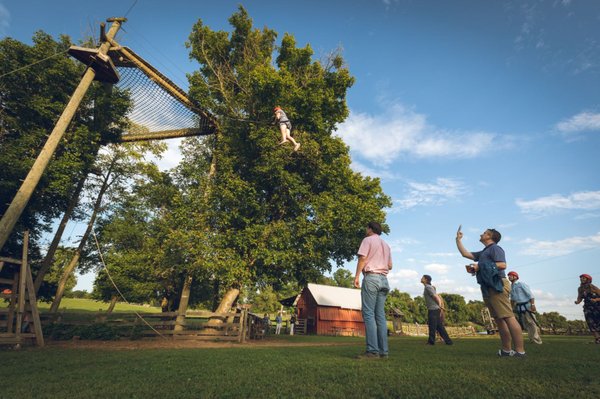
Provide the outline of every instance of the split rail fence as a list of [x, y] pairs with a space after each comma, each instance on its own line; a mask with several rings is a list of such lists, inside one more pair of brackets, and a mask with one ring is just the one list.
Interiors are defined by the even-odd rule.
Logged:
[[58, 314], [53, 317], [49, 314], [42, 314], [42, 324], [47, 325], [51, 323], [74, 326], [81, 325], [102, 324], [118, 328], [124, 337], [150, 338], [163, 337], [176, 340], [200, 340], [244, 342], [248, 335], [248, 310], [242, 310], [236, 313], [219, 313], [204, 311], [188, 311], [184, 321], [177, 321], [178, 312], [148, 313], [140, 314], [143, 320], [134, 313], [112, 313], [100, 312], [95, 314], [91, 317], [84, 314], [78, 315], [72, 313]]

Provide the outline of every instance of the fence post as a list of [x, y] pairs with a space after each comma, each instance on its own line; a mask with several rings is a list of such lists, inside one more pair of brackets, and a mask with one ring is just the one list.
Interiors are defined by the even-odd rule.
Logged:
[[246, 309], [242, 309], [240, 317], [240, 330], [239, 334], [240, 334], [239, 342], [241, 343], [245, 343], [246, 339], [247, 325], [247, 311]]

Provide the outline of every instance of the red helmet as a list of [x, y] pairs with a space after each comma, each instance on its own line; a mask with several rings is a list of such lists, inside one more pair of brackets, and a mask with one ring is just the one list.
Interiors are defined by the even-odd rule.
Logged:
[[583, 274], [578, 277], [582, 278], [582, 277], [587, 279], [589, 283], [590, 282], [591, 283], [592, 281], [592, 277], [588, 274]]
[[276, 106], [274, 109], [274, 111], [282, 110], [283, 109], [279, 106]]
[[518, 280], [519, 278], [519, 277], [518, 273], [514, 271], [510, 271], [508, 274], [508, 276], [513, 276], [517, 278]]

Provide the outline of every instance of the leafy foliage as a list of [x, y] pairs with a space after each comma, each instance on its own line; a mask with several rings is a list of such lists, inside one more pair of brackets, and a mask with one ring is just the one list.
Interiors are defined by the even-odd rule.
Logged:
[[[276, 33], [270, 29], [256, 30], [244, 7], [229, 19], [233, 32], [213, 31], [198, 20], [189, 38], [190, 56], [201, 64], [200, 69], [190, 77], [190, 95], [219, 119], [220, 131], [215, 140], [204, 142], [205, 150], [196, 151], [199, 143], [188, 140], [184, 146], [185, 160], [178, 170], [184, 196], [180, 213], [186, 217], [180, 220], [187, 230], [180, 235], [190, 256], [188, 268], [199, 276], [210, 276], [219, 280], [222, 286], [241, 286], [247, 284], [276, 285], [295, 280], [302, 284], [316, 279], [331, 268], [331, 260], [339, 266], [353, 258], [366, 224], [370, 220], [384, 221], [383, 209], [392, 203], [382, 191], [378, 180], [363, 176], [351, 170], [347, 146], [333, 134], [335, 127], [348, 116], [345, 95], [354, 81], [338, 54], [325, 63], [314, 61], [311, 47], [297, 48], [293, 36], [286, 34], [279, 49], [275, 45]], [[295, 127], [295, 137], [303, 144], [299, 153], [293, 153], [289, 147], [276, 145], [279, 132], [269, 125], [273, 105], [283, 106]], [[213, 176], [202, 172], [195, 178], [188, 172], [206, 166], [209, 152], [216, 170]], [[278, 55], [273, 63], [272, 56], [277, 50]]]
[[[0, 41], [0, 74], [6, 74], [0, 81], [0, 182], [0, 214], [3, 214], [35, 160], [78, 83], [83, 69], [82, 65], [69, 58], [65, 52], [72, 42], [64, 35], [57, 42], [44, 32], [36, 32], [31, 47], [8, 37]], [[129, 109], [130, 103], [126, 93], [95, 83], [88, 92], [76, 114], [21, 218], [10, 241], [4, 250], [8, 252], [15, 252], [15, 241], [23, 229], [30, 229], [33, 238], [37, 238], [42, 231], [49, 228], [49, 223], [64, 210], [77, 181], [88, 172], [101, 143], [114, 140], [125, 127], [127, 122], [124, 116]], [[55, 56], [40, 63], [35, 62], [52, 56]]]

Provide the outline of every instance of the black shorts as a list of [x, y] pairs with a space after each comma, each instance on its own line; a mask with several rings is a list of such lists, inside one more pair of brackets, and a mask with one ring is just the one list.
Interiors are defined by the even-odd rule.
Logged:
[[279, 124], [281, 125], [284, 124], [288, 129], [291, 133], [292, 128], [291, 123], [288, 121], [284, 122], [280, 122]]

